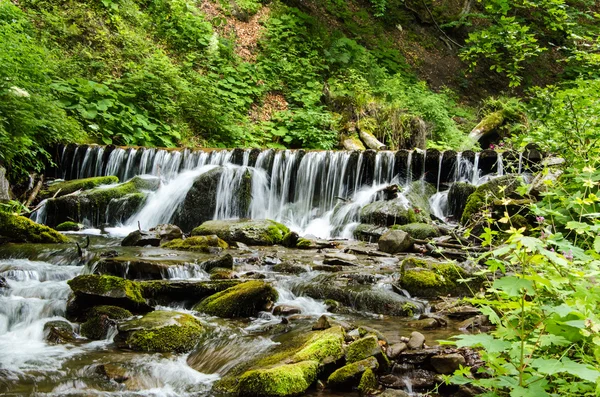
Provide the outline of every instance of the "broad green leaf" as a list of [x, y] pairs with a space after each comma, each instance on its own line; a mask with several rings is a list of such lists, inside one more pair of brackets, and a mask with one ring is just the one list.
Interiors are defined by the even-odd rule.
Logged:
[[514, 276], [508, 276], [497, 280], [493, 282], [493, 287], [504, 292], [511, 297], [517, 297], [521, 296], [524, 289], [527, 293], [531, 293], [533, 290], [533, 281], [525, 279]]

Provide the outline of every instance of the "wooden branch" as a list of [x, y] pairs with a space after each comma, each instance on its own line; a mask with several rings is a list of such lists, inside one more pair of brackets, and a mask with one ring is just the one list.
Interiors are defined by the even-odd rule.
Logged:
[[44, 176], [42, 174], [39, 179], [28, 198], [24, 205], [24, 206], [28, 208], [33, 202], [39, 193], [43, 185], [44, 180]]

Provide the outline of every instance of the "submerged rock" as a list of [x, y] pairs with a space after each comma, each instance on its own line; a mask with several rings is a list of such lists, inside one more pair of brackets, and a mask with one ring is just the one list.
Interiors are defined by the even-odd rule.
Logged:
[[118, 329], [119, 333], [115, 339], [117, 346], [143, 352], [170, 352], [183, 353], [192, 350], [199, 340], [204, 332], [202, 325], [197, 319], [188, 314], [170, 311], [155, 311], [145, 315], [140, 318], [125, 321], [119, 324]]
[[408, 251], [412, 246], [413, 242], [409, 234], [401, 230], [390, 230], [381, 236], [378, 242], [378, 246], [380, 251], [392, 254], [394, 254]]
[[223, 249], [227, 249], [229, 246], [225, 241], [213, 234], [214, 235], [200, 235], [191, 237], [184, 239], [175, 239], [166, 243], [162, 247], [164, 248], [180, 250], [205, 252], [209, 253]]
[[245, 317], [255, 316], [277, 300], [278, 296], [277, 291], [270, 285], [262, 281], [248, 281], [215, 294], [203, 300], [194, 307], [194, 310], [217, 316], [226, 318]]
[[197, 236], [216, 235], [220, 238], [228, 243], [232, 243], [238, 241], [250, 245], [268, 245], [281, 244], [285, 235], [290, 232], [286, 226], [271, 220], [240, 220], [238, 221], [208, 221], [199, 226], [192, 231], [192, 236]]
[[73, 297], [68, 301], [67, 312], [70, 316], [79, 316], [87, 309], [94, 306], [106, 305], [123, 307], [134, 312], [147, 312], [153, 310], [146, 302], [143, 296], [139, 284], [122, 278], [105, 275], [81, 275], [72, 279], [67, 282], [73, 292]]
[[114, 306], [108, 306], [97, 306], [90, 309], [86, 314], [87, 320], [81, 324], [81, 335], [93, 340], [99, 340], [106, 339], [110, 329], [117, 326], [117, 320], [125, 319], [134, 316], [131, 312], [122, 308]]
[[53, 344], [62, 344], [75, 342], [74, 341], [78, 338], [74, 331], [73, 327], [69, 322], [60, 320], [50, 321], [44, 324], [44, 339]]
[[70, 240], [55, 230], [43, 225], [38, 224], [25, 217], [0, 211], [0, 236], [3, 240], [20, 243], [66, 243]]

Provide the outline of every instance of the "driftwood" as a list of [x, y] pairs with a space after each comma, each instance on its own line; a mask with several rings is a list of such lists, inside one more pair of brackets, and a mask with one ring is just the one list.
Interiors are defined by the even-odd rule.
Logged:
[[24, 205], [27, 208], [32, 204], [39, 193], [43, 185], [44, 180], [44, 176], [42, 174], [34, 187], [32, 191]]
[[383, 150], [387, 149], [387, 146], [381, 142], [373, 135], [361, 129], [360, 131], [359, 129], [359, 136], [365, 145], [367, 147], [374, 150]]
[[502, 111], [496, 111], [485, 116], [475, 128], [470, 132], [469, 137], [474, 141], [478, 141], [484, 136], [490, 133], [503, 124], [505, 119], [504, 115]]

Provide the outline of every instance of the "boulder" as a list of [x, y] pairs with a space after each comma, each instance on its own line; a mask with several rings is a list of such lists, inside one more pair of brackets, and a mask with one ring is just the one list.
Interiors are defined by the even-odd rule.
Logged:
[[238, 241], [250, 245], [268, 245], [281, 244], [285, 235], [290, 232], [286, 226], [271, 220], [240, 220], [238, 221], [208, 221], [199, 226], [192, 231], [192, 236], [199, 236], [216, 235], [227, 243], [232, 243]]
[[145, 231], [135, 230], [123, 239], [120, 246], [136, 246], [140, 247], [151, 246], [156, 247], [160, 246], [161, 238], [158, 233]]
[[295, 232], [289, 232], [283, 237], [282, 244], [284, 247], [291, 248], [295, 248], [297, 244], [300, 239], [300, 236]]
[[465, 224], [469, 222], [474, 215], [480, 213], [490, 205], [495, 199], [510, 198], [520, 198], [516, 192], [517, 188], [523, 185], [523, 181], [521, 175], [510, 174], [493, 179], [486, 183], [479, 186], [468, 198], [461, 217], [461, 223]]
[[179, 250], [194, 251], [212, 253], [217, 252], [223, 249], [227, 249], [229, 246], [225, 241], [213, 234], [214, 235], [200, 235], [191, 237], [184, 239], [176, 239], [168, 242], [162, 245], [163, 248]]
[[80, 223], [86, 220], [95, 226], [103, 225], [109, 222], [110, 213], [109, 206], [114, 200], [120, 208], [126, 208], [128, 213], [120, 213], [119, 218], [125, 219], [134, 214], [142, 205], [147, 195], [147, 191], [157, 189], [159, 179], [154, 177], [148, 178], [137, 176], [124, 183], [98, 187], [78, 193], [55, 198], [48, 199], [46, 203], [46, 223], [51, 226], [71, 220]]
[[368, 370], [378, 370], [378, 361], [373, 357], [369, 357], [369, 358], [356, 362], [348, 364], [338, 369], [330, 375], [327, 381], [327, 385], [333, 389], [349, 389], [358, 386], [364, 372]]
[[414, 350], [422, 348], [424, 344], [425, 340], [425, 336], [419, 332], [415, 331], [411, 333], [411, 335], [407, 344], [408, 349]]
[[379, 384], [373, 370], [369, 368], [362, 375], [359, 384], [357, 388], [361, 396], [370, 395], [376, 395], [379, 388]]
[[392, 254], [394, 254], [408, 251], [413, 245], [413, 242], [409, 234], [401, 230], [390, 230], [381, 236], [378, 242], [378, 246], [380, 251]]
[[157, 234], [158, 234], [161, 240], [161, 243], [165, 243], [172, 240], [178, 239], [182, 239], [184, 236], [182, 230], [178, 226], [170, 224], [161, 224], [149, 230]]
[[187, 274], [193, 274], [201, 271], [202, 265], [176, 258], [140, 258], [134, 257], [122, 257], [104, 258], [97, 262], [94, 268], [94, 274], [106, 274], [130, 279], [145, 280], [158, 280], [171, 278], [182, 271], [187, 271]]
[[119, 334], [115, 338], [115, 343], [121, 348], [127, 348], [135, 351], [150, 352], [165, 352], [184, 353], [193, 349], [201, 338], [204, 332], [202, 325], [196, 318], [188, 314], [171, 311], [155, 311], [145, 315], [142, 317], [124, 321], [118, 325]]
[[477, 187], [468, 183], [462, 182], [453, 183], [448, 192], [448, 207], [451, 215], [455, 220], [460, 220], [463, 213], [469, 197], [472, 194], [477, 190]]
[[73, 291], [73, 295], [69, 301], [67, 307], [67, 314], [73, 317], [78, 317], [89, 308], [102, 305], [117, 306], [125, 308], [135, 313], [143, 313], [153, 310], [146, 302], [142, 294], [141, 287], [137, 283], [118, 277], [103, 275], [81, 275], [72, 279], [67, 282]]
[[215, 259], [209, 260], [202, 262], [201, 266], [205, 271], [210, 272], [215, 269], [227, 269], [232, 270], [234, 261], [231, 254], [225, 254]]
[[79, 231], [83, 229], [84, 229], [84, 225], [79, 223], [71, 222], [64, 222], [56, 226], [56, 230], [61, 232], [70, 231]]
[[126, 368], [118, 364], [112, 363], [107, 363], [105, 364], [101, 364], [96, 368], [96, 372], [100, 375], [107, 379], [118, 383], [122, 383], [130, 379], [128, 372]]
[[137, 283], [141, 288], [143, 296], [153, 303], [160, 304], [171, 304], [174, 302], [189, 302], [191, 306], [202, 299], [240, 284], [240, 281], [232, 280], [204, 281], [176, 280], [159, 280], [157, 281], [141, 281]]
[[342, 253], [330, 253], [325, 255], [323, 262], [323, 264], [331, 266], [356, 266], [358, 259], [355, 255]]
[[54, 321], [49, 321], [44, 324], [44, 339], [52, 344], [58, 344], [73, 343], [78, 338], [74, 331], [73, 326], [69, 322], [60, 320], [56, 320]]
[[461, 354], [457, 353], [453, 353], [447, 354], [436, 355], [430, 358], [430, 363], [437, 373], [448, 375], [453, 373], [461, 367], [459, 366], [465, 366], [466, 362], [465, 358]]
[[38, 224], [25, 217], [0, 211], [0, 237], [7, 241], [19, 243], [66, 243], [69, 241], [66, 237], [55, 230], [43, 225]]
[[315, 324], [313, 324], [312, 329], [313, 331], [320, 330], [324, 330], [330, 328], [331, 328], [331, 326], [328, 319], [326, 315], [321, 315]]
[[0, 276], [0, 288], [10, 288], [10, 287], [5, 277]]
[[245, 373], [240, 377], [238, 387], [240, 396], [253, 396], [278, 397], [295, 396], [303, 393], [316, 381], [319, 363], [315, 361], [304, 361], [299, 363], [287, 364], [283, 364], [272, 368], [252, 370]]
[[[486, 279], [482, 276], [477, 276], [469, 272], [457, 263], [449, 262], [441, 263], [412, 257], [404, 260], [401, 266], [401, 286], [412, 296], [424, 297], [453, 296], [459, 296], [470, 295], [475, 291], [479, 291]], [[469, 280], [467, 283], [459, 280]]]
[[352, 363], [360, 361], [370, 357], [375, 357], [379, 364], [379, 368], [383, 369], [387, 369], [390, 364], [388, 358], [382, 350], [377, 337], [373, 335], [369, 335], [353, 342], [348, 346], [346, 353], [346, 363]]
[[383, 226], [360, 223], [353, 231], [353, 235], [355, 239], [363, 241], [372, 242], [378, 241], [383, 234], [389, 230], [387, 227]]
[[408, 348], [407, 344], [403, 342], [399, 342], [392, 345], [388, 347], [387, 352], [387, 356], [391, 359], [395, 359], [404, 351]]
[[124, 224], [139, 210], [143, 207], [147, 197], [147, 193], [139, 192], [141, 193], [130, 193], [123, 196], [114, 198], [109, 201], [107, 206], [105, 223], [112, 225]]
[[206, 298], [194, 306], [194, 310], [221, 317], [228, 318], [257, 316], [259, 312], [264, 310], [277, 300], [278, 296], [277, 291], [270, 285], [262, 281], [249, 281], [235, 286], [210, 296]]
[[110, 185], [117, 184], [119, 181], [118, 177], [114, 176], [103, 176], [99, 177], [94, 177], [82, 179], [78, 179], [67, 181], [61, 181], [49, 184], [45, 190], [40, 191], [39, 196], [42, 199], [65, 196], [80, 190], [89, 190], [104, 185]]
[[429, 219], [429, 214], [424, 210], [412, 208], [410, 202], [404, 197], [400, 197], [392, 200], [380, 201], [376, 201], [363, 207], [360, 212], [360, 222], [362, 223], [383, 226], [391, 226], [396, 224], [400, 225], [418, 222], [427, 222]]
[[439, 232], [437, 228], [429, 224], [425, 223], [412, 223], [404, 225], [396, 225], [391, 228], [395, 230], [400, 230], [408, 233], [411, 238], [423, 240], [439, 236]]
[[103, 305], [105, 306], [96, 306], [87, 311], [86, 316], [87, 320], [81, 324], [80, 332], [83, 337], [94, 340], [102, 340], [107, 338], [110, 329], [117, 326], [117, 320], [121, 320], [134, 316], [130, 311], [119, 307]]

